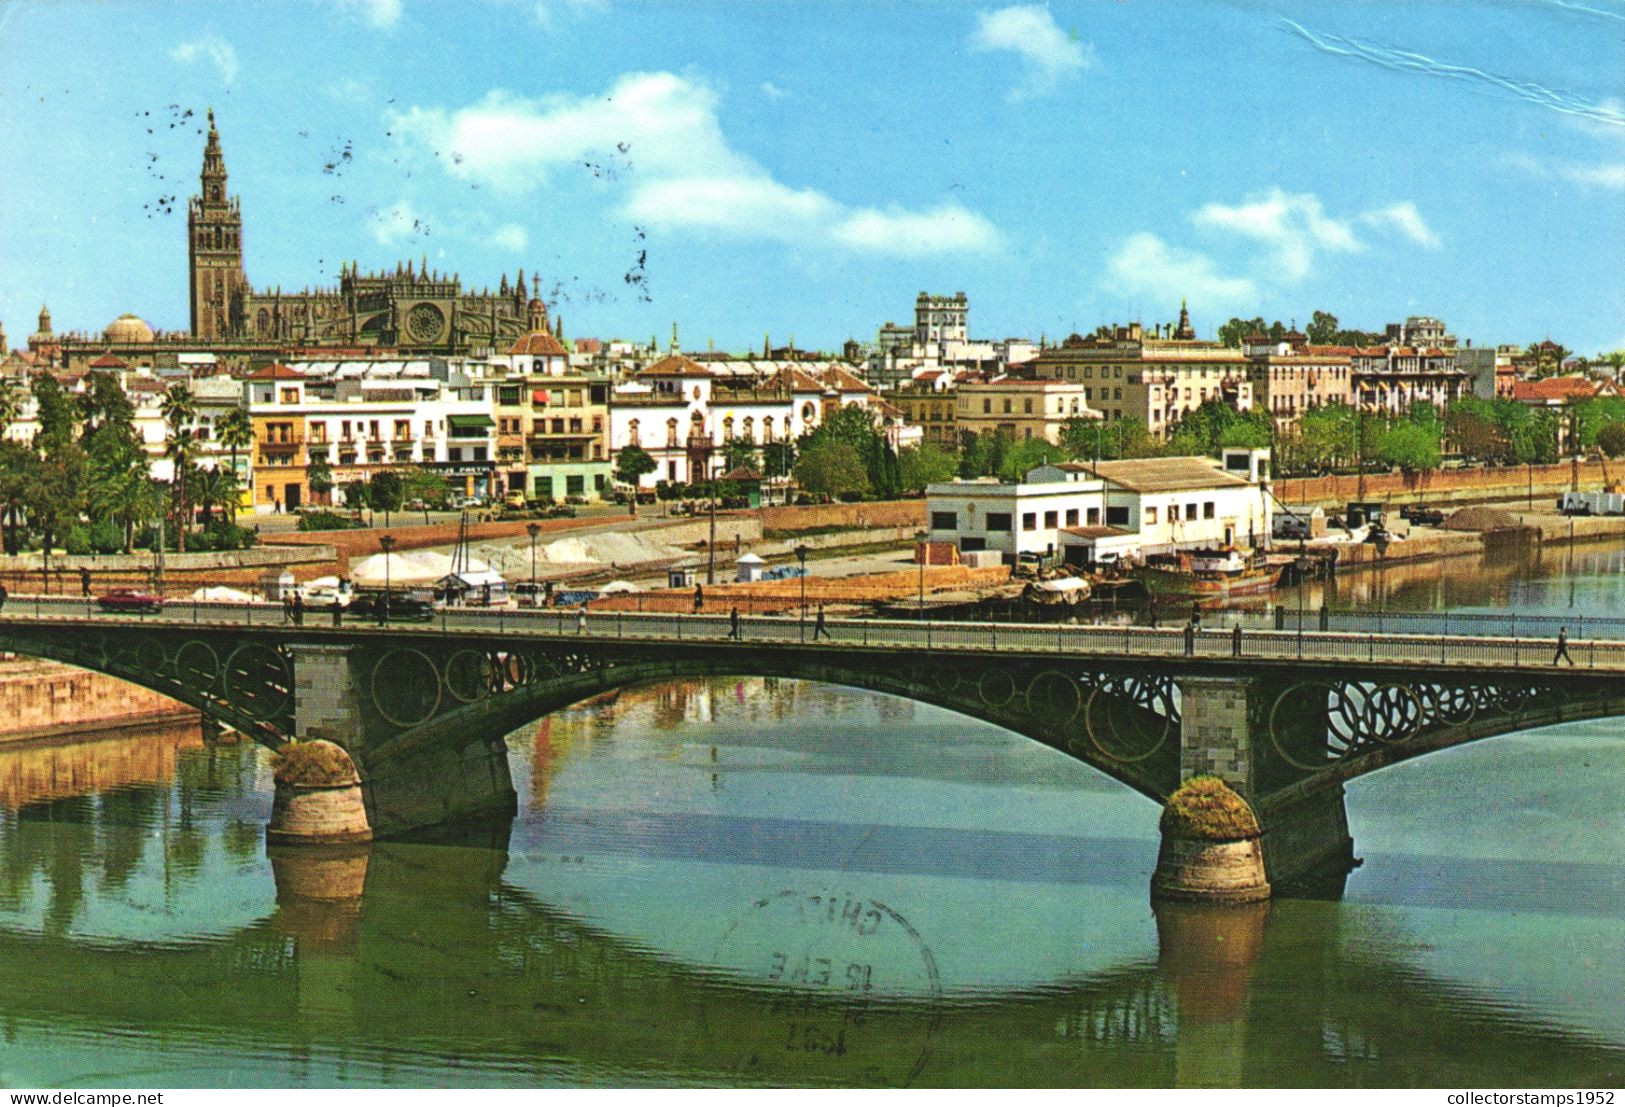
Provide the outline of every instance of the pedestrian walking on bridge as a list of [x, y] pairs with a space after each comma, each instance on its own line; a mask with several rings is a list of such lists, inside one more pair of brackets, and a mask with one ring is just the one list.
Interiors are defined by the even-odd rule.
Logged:
[[816, 613], [814, 632], [813, 636], [815, 641], [821, 637], [829, 638], [830, 636], [826, 626], [826, 618], [824, 605], [820, 604]]
[[1568, 651], [1566, 626], [1562, 626], [1559, 632], [1556, 651], [1552, 664], [1556, 666], [1562, 661], [1567, 661], [1571, 667], [1575, 664]]
[[733, 640], [741, 640], [741, 620], [740, 611], [737, 605], [732, 607], [730, 614], [730, 625], [729, 638]]

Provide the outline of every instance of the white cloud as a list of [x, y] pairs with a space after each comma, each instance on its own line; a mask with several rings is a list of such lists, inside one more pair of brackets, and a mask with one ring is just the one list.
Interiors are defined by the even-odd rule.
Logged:
[[652, 229], [693, 231], [805, 245], [830, 246], [909, 257], [940, 253], [985, 251], [996, 247], [998, 232], [981, 216], [952, 204], [924, 211], [850, 206], [819, 190], [783, 183], [752, 158], [731, 148], [721, 130], [718, 94], [704, 82], [666, 72], [623, 74], [602, 97], [553, 96], [533, 102], [496, 90], [471, 106], [455, 109], [417, 107], [393, 117], [394, 133], [436, 154], [443, 169], [455, 178], [519, 194], [541, 187], [551, 175], [587, 164], [613, 167], [613, 172], [594, 174], [611, 185], [624, 181], [621, 214]]
[[1614, 191], [1625, 191], [1625, 163], [1606, 162], [1587, 164], [1546, 159], [1542, 160], [1520, 153], [1507, 157], [1508, 162], [1534, 177], [1545, 180], [1561, 180], [1587, 188], [1598, 188]]
[[1347, 222], [1332, 218], [1326, 214], [1319, 199], [1312, 194], [1289, 194], [1277, 188], [1262, 196], [1234, 206], [1212, 203], [1205, 205], [1190, 217], [1198, 226], [1226, 230], [1251, 238], [1268, 246], [1283, 278], [1294, 282], [1307, 277], [1312, 270], [1317, 250], [1337, 252], [1355, 252], [1363, 248]]
[[403, 0], [338, 0], [346, 7], [358, 10], [364, 19], [373, 26], [386, 29], [394, 27], [398, 22], [403, 12]]
[[978, 52], [1007, 51], [1020, 56], [1025, 68], [1024, 80], [1009, 94], [1013, 101], [1052, 92], [1062, 80], [1095, 65], [1093, 47], [1069, 36], [1059, 28], [1046, 5], [1024, 3], [978, 14], [977, 27], [967, 40], [971, 49]]
[[946, 203], [926, 212], [910, 212], [891, 207], [884, 211], [865, 209], [851, 213], [836, 224], [832, 231], [837, 240], [855, 249], [901, 256], [926, 256], [946, 252], [989, 252], [999, 248], [1001, 239], [997, 229], [985, 218], [956, 204]]
[[1410, 201], [1401, 201], [1382, 208], [1370, 210], [1361, 215], [1362, 222], [1378, 228], [1390, 227], [1417, 244], [1432, 249], [1438, 249], [1442, 244], [1440, 238], [1424, 221], [1414, 203]]
[[760, 91], [771, 100], [780, 100], [787, 96], [787, 92], [776, 85], [771, 81], [765, 81], [760, 84]]
[[170, 55], [173, 60], [182, 63], [188, 63], [200, 59], [207, 59], [219, 69], [223, 84], [234, 84], [239, 71], [238, 59], [234, 47], [228, 42], [217, 36], [209, 35], [197, 40], [180, 44], [171, 50]]
[[431, 229], [408, 201], [402, 200], [388, 208], [375, 211], [372, 216], [371, 232], [375, 240], [385, 246], [395, 246], [429, 234]]
[[524, 226], [516, 223], [508, 223], [498, 228], [485, 239], [486, 243], [495, 247], [513, 252], [522, 252], [529, 244], [528, 232]]
[[1107, 267], [1111, 280], [1105, 285], [1112, 290], [1153, 297], [1166, 304], [1187, 296], [1212, 312], [1242, 308], [1258, 300], [1258, 287], [1251, 278], [1222, 273], [1213, 258], [1199, 252], [1169, 245], [1155, 234], [1140, 232], [1130, 236], [1108, 260]]

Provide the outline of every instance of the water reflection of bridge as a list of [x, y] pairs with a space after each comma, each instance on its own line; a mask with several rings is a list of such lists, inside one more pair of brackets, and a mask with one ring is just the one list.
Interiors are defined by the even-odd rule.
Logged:
[[[344, 855], [277, 858], [278, 906], [271, 915], [213, 941], [117, 945], [53, 935], [0, 933], [0, 1021], [48, 1027], [67, 1021], [232, 1053], [238, 1042], [253, 1042], [258, 1053], [349, 1061], [436, 1051], [461, 1057], [460, 1079], [524, 1084], [556, 1081], [589, 1070], [616, 1082], [672, 1079], [807, 1084], [907, 1082], [937, 1085], [1249, 1086], [1337, 1084], [1564, 1083], [1611, 1086], [1625, 1073], [1625, 1052], [1578, 1035], [1540, 1026], [1488, 999], [1475, 999], [1381, 956], [1345, 930], [1350, 917], [1331, 904], [1286, 900], [1237, 913], [1187, 908], [1158, 913], [1161, 955], [1015, 993], [926, 999], [873, 997], [859, 1010], [840, 995], [718, 975], [712, 966], [678, 963], [581, 921], [502, 879], [508, 859], [502, 849], [392, 844]], [[808, 1049], [798, 1026], [846, 1027], [841, 1053]], [[715, 926], [714, 905], [695, 903], [694, 926]], [[1460, 1040], [1472, 1035], [1471, 1057], [1460, 1056]]]

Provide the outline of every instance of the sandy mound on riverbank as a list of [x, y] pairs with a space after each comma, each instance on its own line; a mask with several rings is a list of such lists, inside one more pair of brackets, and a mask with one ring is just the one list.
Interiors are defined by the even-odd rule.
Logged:
[[[675, 560], [685, 556], [685, 551], [647, 538], [637, 533], [604, 532], [564, 538], [535, 547], [538, 570], [559, 569], [579, 569], [611, 565], [623, 567]], [[510, 579], [518, 579], [529, 572], [531, 546], [527, 543], [516, 545], [485, 544], [474, 547], [473, 555], [487, 562]]]
[[1515, 528], [1520, 525], [1517, 519], [1505, 511], [1482, 507], [1470, 507], [1455, 511], [1442, 524], [1444, 529], [1453, 531], [1476, 532], [1485, 532]]

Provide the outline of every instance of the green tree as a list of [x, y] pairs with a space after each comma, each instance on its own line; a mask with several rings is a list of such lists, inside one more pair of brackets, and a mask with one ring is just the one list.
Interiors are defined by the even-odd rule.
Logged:
[[370, 512], [372, 505], [371, 486], [366, 480], [355, 479], [344, 483], [342, 487], [346, 506], [354, 510], [366, 509]]
[[21, 413], [24, 400], [23, 395], [19, 389], [9, 382], [0, 383], [0, 436]]
[[722, 446], [724, 471], [731, 471], [738, 468], [755, 469], [758, 463], [758, 447], [748, 439], [734, 437], [725, 442]]
[[1596, 445], [1610, 457], [1617, 457], [1625, 455], [1625, 422], [1616, 422], [1602, 428], [1597, 434]]
[[618, 481], [636, 487], [644, 476], [656, 471], [658, 464], [648, 451], [634, 443], [621, 449], [616, 457], [615, 476]]
[[1382, 432], [1377, 444], [1376, 455], [1383, 463], [1398, 467], [1409, 473], [1438, 468], [1441, 457], [1440, 441], [1434, 427], [1409, 420], [1399, 420]]
[[94, 520], [112, 522], [122, 531], [122, 552], [131, 553], [136, 530], [164, 510], [160, 485], [151, 478], [148, 464], [144, 456], [104, 447], [91, 455], [89, 463], [90, 482], [89, 507]]
[[1065, 450], [1041, 438], [1032, 438], [1012, 442], [1004, 452], [997, 473], [1001, 480], [1010, 483], [1020, 482], [1028, 471], [1046, 463], [1068, 460]]
[[306, 480], [311, 492], [319, 503], [331, 506], [331, 493], [335, 485], [332, 469], [326, 460], [318, 457], [310, 460], [306, 468]]
[[370, 481], [370, 500], [372, 509], [384, 511], [386, 518], [386, 529], [391, 525], [391, 515], [393, 511], [400, 510], [404, 502], [404, 483], [399, 473], [389, 470], [375, 473]]
[[1338, 330], [1338, 320], [1336, 316], [1320, 310], [1315, 310], [1305, 330], [1306, 337], [1311, 344], [1323, 345], [1332, 344]]
[[74, 406], [54, 376], [44, 373], [33, 378], [30, 390], [36, 406], [36, 417], [39, 427], [34, 443], [35, 452], [48, 457], [73, 442], [76, 436], [76, 420]]
[[1232, 446], [1255, 448], [1270, 446], [1272, 440], [1272, 422], [1268, 413], [1259, 408], [1242, 413], [1220, 400], [1213, 399], [1205, 402], [1185, 415], [1169, 432], [1167, 451], [1170, 455], [1217, 455], [1221, 447]]
[[1011, 443], [1008, 435], [995, 432], [985, 432], [980, 434], [965, 432], [961, 438], [959, 473], [961, 477], [968, 479], [994, 475], [1000, 470], [1004, 455]]
[[172, 459], [177, 503], [177, 525], [175, 529], [178, 551], [184, 553], [186, 548], [186, 535], [192, 521], [187, 483], [188, 472], [191, 467], [195, 432], [191, 424], [196, 420], [196, 402], [189, 385], [177, 383], [170, 387], [160, 405], [160, 410], [166, 425], [166, 454]]
[[763, 471], [765, 476], [775, 478], [789, 476], [795, 463], [796, 453], [794, 443], [786, 441], [776, 441], [764, 444], [762, 448], [763, 462]]
[[957, 474], [958, 460], [954, 455], [929, 442], [922, 442], [918, 447], [907, 447], [897, 452], [902, 489], [908, 492], [922, 492], [929, 484], [952, 480]]
[[443, 505], [449, 493], [449, 487], [445, 476], [438, 471], [419, 465], [404, 470], [401, 474], [403, 485], [402, 496], [407, 505], [416, 502], [421, 503], [426, 526], [429, 520], [428, 513], [430, 504]]
[[[246, 481], [248, 475], [238, 464], [239, 452], [252, 446], [254, 439], [252, 418], [246, 408], [234, 406], [217, 419], [215, 429], [219, 442], [228, 449], [232, 471], [242, 481]], [[234, 502], [230, 513], [234, 518], [236, 509]]]
[[30, 491], [38, 482], [39, 459], [32, 449], [18, 442], [0, 439], [0, 522], [3, 526], [3, 549], [6, 554], [16, 554], [21, 552], [22, 537], [21, 532], [30, 499]]
[[865, 470], [867, 487], [883, 498], [894, 496], [900, 491], [900, 479], [895, 452], [880, 431], [875, 415], [861, 406], [848, 405], [830, 414], [821, 425], [801, 438], [797, 451], [804, 455], [809, 446], [833, 441], [846, 443], [854, 450]]
[[796, 482], [805, 491], [837, 497], [849, 494], [867, 492], [870, 487], [868, 475], [859, 452], [848, 442], [832, 438], [821, 441], [813, 441], [801, 449], [793, 471]]

